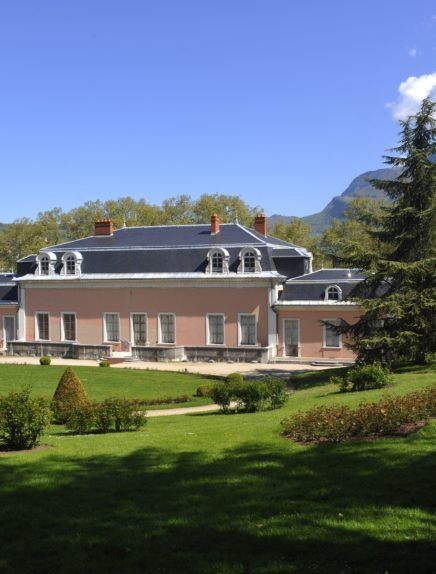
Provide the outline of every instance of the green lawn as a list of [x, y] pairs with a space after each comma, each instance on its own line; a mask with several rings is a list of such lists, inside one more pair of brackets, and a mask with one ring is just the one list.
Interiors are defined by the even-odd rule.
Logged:
[[[436, 532], [434, 505], [436, 422], [408, 437], [337, 445], [299, 446], [280, 436], [280, 421], [292, 411], [334, 401], [356, 404], [361, 400], [381, 398], [383, 391], [341, 395], [327, 383], [318, 383], [323, 374], [297, 376], [299, 389], [291, 395], [289, 403], [279, 411], [235, 415], [207, 414], [151, 418], [143, 432], [75, 437], [55, 427], [42, 439], [48, 449], [0, 456], [0, 519], [2, 523], [0, 573], [137, 573], [279, 574], [295, 573], [429, 573], [435, 571], [434, 539]], [[429, 385], [436, 379], [433, 371], [423, 369], [396, 374], [396, 383], [389, 392], [402, 393]], [[19, 377], [22, 367], [14, 367]]]
[[[194, 396], [198, 386], [205, 384], [214, 384], [212, 379], [194, 374], [145, 370], [87, 367], [79, 365], [72, 367], [84, 385], [91, 400], [100, 401], [110, 396], [114, 396], [135, 399], [152, 399], [164, 397], [186, 395], [190, 396], [190, 401], [182, 404], [173, 404], [172, 407], [189, 406], [197, 406], [211, 403], [211, 399]], [[65, 367], [59, 366], [19, 365], [4, 364], [0, 366], [0, 394], [4, 394], [13, 388], [17, 390], [30, 384], [33, 394], [51, 399]]]

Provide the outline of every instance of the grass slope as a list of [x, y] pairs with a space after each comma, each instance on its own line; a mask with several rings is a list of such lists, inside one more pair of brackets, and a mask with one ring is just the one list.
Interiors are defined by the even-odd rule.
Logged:
[[[380, 397], [384, 391], [339, 395], [329, 383], [320, 383], [318, 375], [300, 375], [300, 389], [291, 395], [290, 403], [278, 411], [243, 415], [204, 414], [150, 419], [144, 432], [78, 437], [65, 435], [60, 427], [43, 439], [48, 449], [0, 457], [0, 519], [3, 526], [0, 572], [118, 573], [122, 572], [240, 574], [281, 574], [298, 572], [345, 573], [433, 573], [435, 527], [432, 500], [435, 459], [436, 423], [407, 438], [317, 446], [298, 446], [280, 436], [280, 421], [292, 411], [330, 401], [351, 403]], [[398, 373], [392, 392], [401, 393], [431, 384], [435, 377], [430, 370]]]

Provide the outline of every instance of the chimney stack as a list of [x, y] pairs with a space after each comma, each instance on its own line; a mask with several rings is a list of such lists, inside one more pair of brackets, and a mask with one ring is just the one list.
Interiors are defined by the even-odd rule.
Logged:
[[220, 232], [220, 219], [218, 214], [214, 213], [211, 217], [211, 234], [216, 234]]
[[255, 231], [264, 236], [268, 235], [267, 234], [267, 230], [266, 217], [264, 214], [256, 214], [254, 225]]
[[95, 222], [95, 236], [109, 236], [113, 234], [114, 228], [113, 221], [110, 219], [100, 219], [96, 221]]

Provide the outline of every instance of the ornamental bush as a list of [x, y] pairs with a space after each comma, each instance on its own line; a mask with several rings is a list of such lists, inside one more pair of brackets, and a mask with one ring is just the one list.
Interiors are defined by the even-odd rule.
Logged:
[[340, 442], [353, 437], [363, 438], [369, 436], [380, 436], [398, 433], [405, 425], [414, 424], [436, 416], [436, 387], [400, 396], [386, 396], [381, 401], [361, 403], [357, 409], [353, 410], [349, 407], [344, 405], [320, 406], [305, 412], [300, 412], [287, 418], [282, 421], [283, 434], [296, 441], [303, 442]]
[[3, 397], [0, 397], [0, 440], [6, 447], [17, 450], [26, 449], [30, 449], [37, 445], [42, 434], [50, 423], [51, 417], [51, 411], [48, 402], [42, 398], [31, 398], [29, 389], [25, 389], [19, 392], [14, 391]]
[[210, 396], [211, 388], [212, 388], [211, 385], [204, 384], [197, 387], [196, 392], [196, 396], [199, 397], [206, 397]]
[[234, 372], [227, 375], [225, 379], [225, 383], [231, 386], [235, 386], [243, 384], [244, 380], [243, 376], [242, 374], [238, 372]]
[[69, 411], [66, 416], [65, 423], [66, 428], [77, 434], [87, 434], [93, 431], [93, 429], [96, 425], [96, 414], [94, 406], [90, 403], [82, 404], [70, 410]]
[[214, 403], [218, 404], [223, 412], [228, 413], [230, 410], [230, 404], [232, 397], [232, 390], [230, 385], [225, 384], [221, 383], [217, 383], [211, 388], [210, 395]]
[[330, 383], [338, 385], [340, 392], [344, 392], [351, 391], [351, 392], [382, 388], [392, 383], [392, 375], [390, 370], [378, 363], [367, 365], [363, 365], [355, 366], [350, 369], [342, 376], [331, 377], [329, 381]]
[[51, 404], [55, 419], [55, 421], [62, 424], [66, 422], [70, 413], [71, 412], [76, 410], [80, 407], [89, 405], [89, 400], [85, 388], [72, 368], [68, 367], [64, 372], [55, 391]]
[[137, 430], [145, 425], [147, 420], [144, 413], [140, 411], [140, 406], [139, 402], [120, 398], [110, 398], [95, 406], [95, 422], [97, 429], [103, 432], [108, 432], [111, 430], [118, 432]]
[[49, 356], [41, 356], [39, 360], [40, 365], [45, 366], [49, 366], [51, 363], [51, 357]]
[[262, 410], [277, 409], [284, 405], [288, 397], [285, 383], [279, 379], [275, 379], [270, 377], [257, 380], [242, 381], [237, 378], [234, 379], [234, 383], [226, 382], [225, 384], [219, 383], [213, 386], [209, 395], [221, 408], [226, 413], [230, 412], [230, 404], [232, 400], [237, 402], [237, 410], [242, 409], [248, 412], [254, 412]]

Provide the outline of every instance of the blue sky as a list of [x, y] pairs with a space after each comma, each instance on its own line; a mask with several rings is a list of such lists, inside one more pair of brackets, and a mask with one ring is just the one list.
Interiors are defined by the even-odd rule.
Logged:
[[436, 1], [423, 0], [26, 0], [2, 1], [0, 11], [0, 223], [23, 217], [35, 218], [38, 212], [60, 206], [65, 212], [89, 200], [103, 200], [129, 196], [159, 205], [164, 199], [182, 194], [222, 193], [241, 196], [249, 205], [262, 207], [268, 215], [275, 213], [301, 216], [320, 211], [333, 196], [341, 193], [356, 175], [382, 166], [382, 154], [396, 143], [399, 127], [396, 118], [412, 113], [421, 97], [436, 94]]

